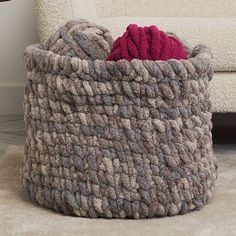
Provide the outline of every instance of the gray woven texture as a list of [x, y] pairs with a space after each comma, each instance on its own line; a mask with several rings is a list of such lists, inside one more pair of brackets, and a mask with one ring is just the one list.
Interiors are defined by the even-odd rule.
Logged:
[[97, 59], [104, 60], [111, 51], [112, 46], [114, 41], [109, 30], [101, 26], [83, 19], [79, 19], [77, 20], [72, 20], [65, 24], [65, 26], [59, 28], [47, 41], [45, 46], [45, 50], [54, 52], [55, 53], [61, 55], [73, 57], [79, 57], [80, 59], [95, 60]]
[[87, 217], [128, 218], [142, 218], [182, 214], [201, 207], [212, 199], [217, 175], [217, 163], [212, 150], [211, 119], [211, 103], [209, 99], [209, 82], [212, 78], [211, 53], [206, 47], [199, 45], [194, 48], [188, 60], [144, 61], [135, 59], [130, 62], [123, 60], [117, 62], [97, 60], [93, 61], [62, 56], [43, 50], [40, 45], [34, 45], [27, 48], [24, 55], [27, 68], [27, 83], [24, 106], [27, 135], [22, 171], [23, 185], [33, 200], [44, 206], [54, 209], [65, 214]]

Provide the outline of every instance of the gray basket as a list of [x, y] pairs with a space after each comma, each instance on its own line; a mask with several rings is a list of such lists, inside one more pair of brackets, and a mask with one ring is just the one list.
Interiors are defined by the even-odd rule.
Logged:
[[144, 61], [135, 59], [130, 62], [123, 60], [117, 62], [96, 60], [92, 61], [57, 55], [49, 51], [44, 51], [39, 44], [27, 48], [24, 55], [27, 68], [27, 83], [24, 106], [27, 135], [22, 171], [23, 185], [33, 200], [44, 206], [54, 209], [67, 215], [74, 215], [86, 217], [129, 218], [142, 218], [182, 214], [201, 207], [212, 199], [217, 173], [217, 164], [212, 149], [211, 103], [209, 99], [209, 82], [212, 78], [211, 53], [206, 47], [199, 45], [194, 48], [188, 60]]

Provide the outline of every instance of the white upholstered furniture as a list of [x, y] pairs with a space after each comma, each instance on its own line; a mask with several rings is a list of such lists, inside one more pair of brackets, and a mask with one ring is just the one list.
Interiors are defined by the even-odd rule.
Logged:
[[183, 38], [191, 45], [195, 45], [199, 43], [205, 44], [212, 48], [214, 56], [214, 63], [215, 75], [211, 85], [211, 94], [214, 112], [236, 112], [236, 14], [236, 0], [132, 0], [37, 0], [36, 11], [38, 22], [38, 28], [41, 42], [43, 43], [56, 29], [70, 19], [79, 18], [85, 18], [103, 25], [110, 29], [114, 38], [122, 34], [129, 23], [137, 23], [141, 25], [147, 25], [154, 24], [164, 31], [171, 31]]

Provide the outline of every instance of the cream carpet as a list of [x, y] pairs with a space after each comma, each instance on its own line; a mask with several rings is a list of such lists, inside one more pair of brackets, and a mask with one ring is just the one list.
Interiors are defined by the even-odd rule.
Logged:
[[22, 191], [20, 179], [19, 169], [23, 154], [23, 148], [20, 146], [9, 146], [4, 156], [0, 158], [0, 236], [6, 236], [10, 235], [19, 236], [32, 236], [36, 235], [59, 236], [95, 236], [99, 235], [106, 236], [115, 236], [119, 235], [124, 236], [159, 236], [157, 235], [166, 236], [186, 236], [232, 236], [236, 235], [236, 146], [228, 146], [215, 146], [215, 152], [219, 161], [219, 174], [216, 195], [212, 203], [203, 208], [202, 210], [193, 212], [185, 215], [165, 218], [159, 218], [143, 220], [121, 220], [89, 219], [64, 216], [53, 211], [41, 207], [29, 201]]

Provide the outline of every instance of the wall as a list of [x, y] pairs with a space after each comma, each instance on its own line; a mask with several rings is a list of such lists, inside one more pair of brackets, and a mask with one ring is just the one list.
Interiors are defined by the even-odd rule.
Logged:
[[0, 114], [23, 114], [22, 108], [24, 87], [26, 81], [26, 77], [22, 53], [27, 45], [29, 45], [39, 41], [36, 28], [36, 23], [34, 11], [34, 0], [12, 0], [8, 2], [0, 2], [0, 29], [1, 33], [0, 42]]

